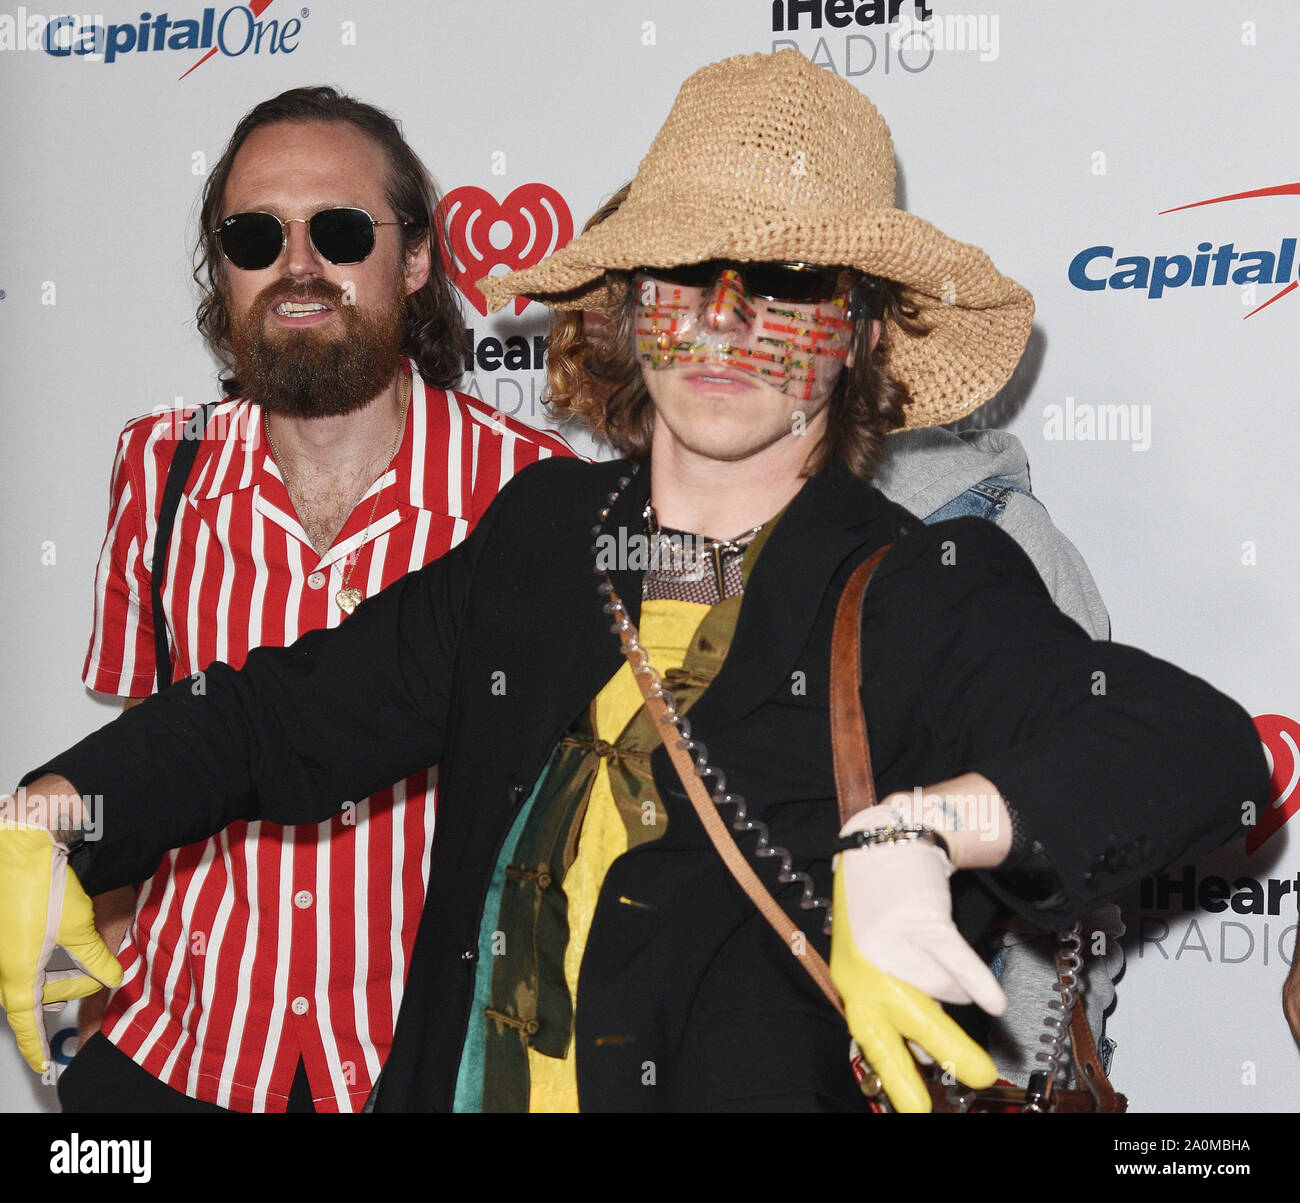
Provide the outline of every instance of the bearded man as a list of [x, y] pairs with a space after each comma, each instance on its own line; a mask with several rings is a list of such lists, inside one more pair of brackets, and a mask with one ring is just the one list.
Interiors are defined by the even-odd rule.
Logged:
[[[361, 600], [462, 541], [503, 482], [526, 463], [570, 452], [566, 445], [457, 392], [466, 338], [454, 291], [430, 242], [438, 192], [389, 115], [328, 88], [299, 88], [258, 105], [243, 118], [205, 185], [199, 241], [200, 329], [227, 370], [178, 504], [164, 573], [152, 580], [153, 550], [170, 465], [192, 411], [142, 417], [125, 426], [114, 466], [109, 526], [97, 572], [95, 623], [83, 675], [89, 688], [138, 702], [154, 688], [195, 674], [192, 689], [201, 693], [204, 668], [215, 660], [241, 664], [252, 647], [289, 644], [308, 630], [339, 625]], [[82, 1005], [83, 1048], [59, 1081], [61, 1102], [72, 1110], [358, 1110], [387, 1054], [423, 899], [434, 819], [432, 770], [421, 768], [312, 828], [289, 829], [254, 821], [137, 865], [142, 885], [97, 896], [96, 919], [123, 964], [124, 979], [104, 1009], [102, 992]], [[150, 595], [160, 585], [165, 641], [158, 643]]]

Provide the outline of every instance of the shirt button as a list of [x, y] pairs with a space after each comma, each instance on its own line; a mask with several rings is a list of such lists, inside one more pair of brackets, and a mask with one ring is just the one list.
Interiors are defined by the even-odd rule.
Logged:
[[296, 1015], [303, 1015], [307, 1013], [309, 1009], [309, 1002], [307, 998], [303, 996], [298, 996], [292, 1000], [291, 1007], [292, 1012]]
[[473, 949], [465, 949], [461, 955], [461, 959], [466, 962], [474, 962], [477, 958], [477, 952]]
[[324, 587], [327, 579], [325, 574], [320, 571], [314, 571], [307, 578], [307, 583], [310, 588], [315, 589], [320, 589]]
[[313, 896], [311, 892], [305, 889], [299, 891], [295, 894], [293, 899], [295, 906], [301, 909], [307, 909], [313, 904]]

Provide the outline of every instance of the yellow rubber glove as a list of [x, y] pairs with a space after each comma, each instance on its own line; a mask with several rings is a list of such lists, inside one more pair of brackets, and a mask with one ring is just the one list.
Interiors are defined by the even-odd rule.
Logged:
[[[122, 969], [94, 928], [92, 903], [67, 865], [67, 846], [56, 841], [47, 829], [0, 821], [0, 998], [25, 1060], [40, 1074], [49, 1067], [49, 1048], [40, 1008], [60, 1009], [67, 1001], [89, 995], [104, 986], [117, 986], [123, 978]], [[49, 972], [45, 968], [56, 945], [65, 949], [80, 969]]]
[[851, 930], [841, 855], [834, 876], [831, 977], [844, 1002], [849, 1029], [878, 1078], [893, 1107], [899, 1112], [928, 1113], [931, 1109], [930, 1096], [904, 1040], [911, 1040], [962, 1082], [979, 1090], [993, 1085], [998, 1075], [992, 1059], [947, 1015], [936, 1001], [908, 984], [876, 968], [858, 949]]

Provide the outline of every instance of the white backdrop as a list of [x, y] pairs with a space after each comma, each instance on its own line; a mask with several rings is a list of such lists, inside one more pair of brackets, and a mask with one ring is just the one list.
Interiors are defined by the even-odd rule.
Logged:
[[[1259, 0], [1241, 11], [1214, 0], [1168, 0], [1125, 6], [1007, 0], [981, 10], [935, 0], [929, 41], [901, 25], [925, 6], [905, 2], [894, 25], [870, 23], [891, 5], [852, 0], [800, 4], [794, 29], [782, 0], [496, 0], [492, 3], [259, 0], [247, 7], [183, 0], [140, 32], [140, 4], [104, 0], [101, 17], [56, 20], [43, 49], [46, 11], [0, 7], [0, 88], [5, 136], [0, 192], [0, 411], [6, 464], [1, 558], [6, 570], [0, 782], [6, 782], [117, 712], [79, 685], [115, 437], [130, 416], [215, 396], [213, 365], [194, 329], [190, 258], [201, 178], [248, 107], [290, 86], [330, 82], [394, 112], [445, 191], [477, 185], [501, 203], [526, 183], [557, 189], [577, 225], [634, 171], [686, 74], [713, 58], [793, 44], [872, 95], [896, 135], [904, 203], [951, 234], [988, 248], [998, 266], [1033, 290], [1039, 309], [1027, 362], [977, 420], [1008, 427], [1027, 444], [1036, 491], [1086, 557], [1111, 611], [1115, 635], [1206, 676], [1260, 717], [1277, 767], [1271, 833], [1251, 852], [1222, 853], [1195, 870], [1205, 910], [1183, 910], [1184, 893], [1155, 890], [1129, 907], [1129, 965], [1110, 1030], [1119, 1043], [1113, 1074], [1138, 1110], [1300, 1110], [1300, 1056], [1282, 1021], [1278, 993], [1295, 938], [1298, 839], [1277, 822], [1300, 804], [1297, 591], [1293, 347], [1300, 295], [1253, 311], [1295, 281], [1300, 215], [1300, 112], [1293, 82], [1300, 9], [1288, 0]], [[507, 411], [541, 425], [539, 370], [500, 367], [489, 343], [465, 384]], [[26, 1071], [7, 1037], [0, 1039], [0, 1111], [53, 1108], [53, 1090]], [[540, 306], [486, 320], [465, 303], [476, 340], [545, 331]], [[209, 23], [224, 39], [210, 58], [191, 46]], [[1163, 213], [1198, 201], [1289, 185], [1289, 190]], [[71, 1019], [49, 1016], [58, 1050]], [[1092, 247], [1078, 283], [1070, 264]]]

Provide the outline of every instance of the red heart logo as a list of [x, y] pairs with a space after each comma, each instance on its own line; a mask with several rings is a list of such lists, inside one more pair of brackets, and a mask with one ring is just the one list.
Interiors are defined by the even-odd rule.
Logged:
[[1249, 832], [1245, 844], [1247, 853], [1253, 853], [1300, 809], [1300, 737], [1300, 723], [1283, 715], [1268, 714], [1256, 717], [1254, 721], [1271, 766], [1271, 800], [1255, 827]]
[[[574, 233], [570, 209], [558, 190], [541, 183], [530, 183], [516, 188], [500, 204], [487, 190], [474, 186], [461, 186], [445, 195], [435, 214], [444, 264], [454, 283], [482, 317], [487, 315], [487, 302], [474, 282], [489, 274], [499, 264], [512, 271], [532, 266], [567, 243]], [[515, 313], [520, 315], [529, 302], [526, 297], [515, 298]]]

